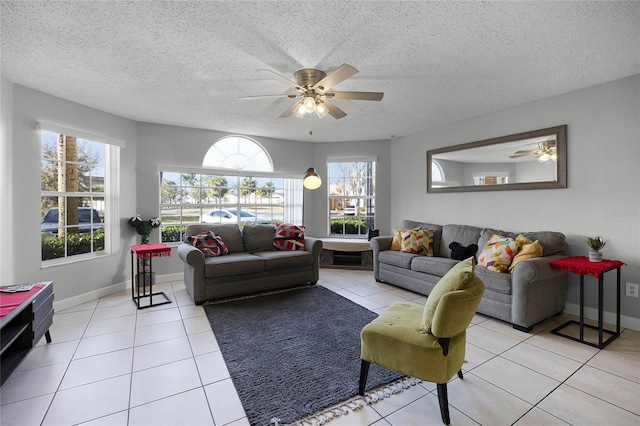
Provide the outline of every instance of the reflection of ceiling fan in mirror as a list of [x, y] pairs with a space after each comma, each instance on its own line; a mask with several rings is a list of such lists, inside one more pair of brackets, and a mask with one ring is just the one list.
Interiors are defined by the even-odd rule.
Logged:
[[528, 156], [533, 156], [540, 162], [545, 162], [550, 160], [555, 161], [557, 160], [556, 141], [554, 140], [546, 140], [544, 141], [538, 142], [538, 149], [532, 150], [523, 150], [517, 151], [512, 155], [508, 156], [511, 158], [516, 158]]
[[299, 118], [303, 118], [307, 114], [315, 113], [322, 119], [327, 113], [337, 119], [348, 115], [329, 100], [332, 99], [360, 100], [379, 101], [383, 98], [383, 93], [377, 92], [334, 91], [330, 90], [339, 83], [356, 74], [358, 70], [348, 64], [344, 64], [327, 74], [319, 69], [307, 68], [299, 70], [294, 74], [296, 81], [292, 81], [281, 75], [267, 69], [262, 69], [258, 71], [271, 73], [272, 77], [293, 88], [297, 93], [239, 97], [239, 99], [274, 98], [300, 98], [284, 112], [279, 117], [286, 118], [295, 115]]

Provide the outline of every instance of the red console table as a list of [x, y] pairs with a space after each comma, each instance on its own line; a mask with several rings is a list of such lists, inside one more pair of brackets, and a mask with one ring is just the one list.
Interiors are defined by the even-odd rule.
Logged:
[[[601, 349], [620, 335], [620, 300], [621, 296], [620, 281], [620, 269], [625, 263], [615, 260], [603, 259], [602, 262], [591, 262], [587, 257], [581, 256], [560, 259], [552, 260], [551, 265], [553, 268], [570, 272], [575, 273], [580, 275], [580, 321], [569, 321], [551, 331], [554, 334], [558, 335]], [[603, 328], [603, 290], [604, 284], [603, 277], [604, 273], [615, 269], [617, 270], [617, 279], [616, 332], [610, 331]], [[598, 279], [598, 326], [596, 327], [584, 323], [584, 275], [590, 275]], [[586, 327], [598, 330], [598, 343], [593, 343], [584, 339], [584, 327]], [[579, 324], [579, 338], [562, 333], [561, 334], [560, 330], [572, 324]], [[607, 340], [603, 341], [603, 333], [611, 334]]]
[[[160, 243], [131, 245], [132, 298], [138, 309], [142, 309], [155, 306], [171, 303], [171, 301], [164, 292], [159, 292], [153, 293], [152, 288], [153, 281], [152, 264], [153, 257], [165, 257], [171, 255], [171, 249], [168, 245]], [[147, 280], [149, 285], [149, 291], [147, 295], [146, 288]], [[148, 299], [148, 303], [141, 304], [142, 300]], [[156, 296], [156, 300], [161, 300], [154, 303], [153, 296]], [[134, 257], [136, 266], [134, 275]], [[162, 299], [157, 298], [162, 297]]]

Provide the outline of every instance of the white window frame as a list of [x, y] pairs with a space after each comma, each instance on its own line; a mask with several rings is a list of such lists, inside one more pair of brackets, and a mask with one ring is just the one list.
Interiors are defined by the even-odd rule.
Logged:
[[[273, 223], [288, 223], [302, 225], [303, 211], [303, 191], [302, 178], [285, 175], [262, 173], [233, 173], [221, 170], [207, 170], [187, 168], [178, 168], [167, 166], [159, 166], [159, 185], [160, 201], [159, 206], [161, 222], [160, 233], [162, 242], [170, 245], [178, 243], [184, 239], [184, 231], [189, 225], [202, 223], [203, 222], [185, 219], [185, 210], [191, 210], [189, 215], [193, 217], [193, 211], [197, 210], [198, 217], [211, 210], [226, 209], [248, 210], [256, 212], [261, 208], [283, 208], [283, 218], [260, 214]], [[233, 189], [246, 178], [261, 180], [283, 180], [282, 188], [275, 187], [284, 199], [282, 205], [276, 202], [266, 203], [256, 197], [249, 197], [230, 195], [221, 200], [212, 199], [204, 201], [184, 200], [182, 194], [188, 189], [202, 187], [198, 186], [193, 187], [182, 183], [182, 179], [175, 185], [179, 195], [176, 203], [167, 203], [162, 201], [162, 189], [164, 185], [165, 173], [184, 174], [192, 174], [210, 176], [222, 176], [229, 178], [236, 179], [236, 182], [228, 182], [228, 188]], [[172, 208], [179, 211], [177, 223], [173, 221], [169, 223], [163, 220], [163, 210]], [[180, 226], [180, 236], [165, 240], [162, 233], [166, 228]]]
[[[39, 141], [41, 154], [43, 132], [50, 132], [75, 137], [79, 140], [85, 140], [105, 144], [104, 173], [104, 192], [99, 194], [103, 199], [105, 203], [103, 225], [105, 235], [104, 240], [104, 250], [75, 255], [66, 255], [55, 259], [41, 260], [41, 267], [43, 268], [93, 259], [106, 255], [120, 252], [120, 224], [119, 217], [120, 205], [119, 201], [120, 189], [120, 148], [126, 146], [125, 141], [111, 137], [52, 123], [40, 122], [36, 126], [40, 134]], [[40, 198], [47, 196], [76, 196], [85, 197], [88, 193], [72, 193], [53, 191], [44, 191], [40, 190]], [[41, 155], [39, 161], [42, 161]]]
[[[376, 159], [367, 157], [365, 158], [360, 157], [356, 158], [327, 158], [328, 217], [328, 235], [334, 237], [361, 238], [366, 236], [367, 228], [375, 228], [375, 207], [376, 203], [375, 182], [377, 163]], [[340, 176], [334, 176], [331, 171], [332, 165], [341, 163], [364, 163], [364, 166], [368, 168], [367, 163], [371, 167], [370, 172], [367, 176], [361, 177], [351, 177], [354, 179], [365, 179], [364, 188], [358, 187], [359, 190], [364, 190], [365, 194], [348, 194], [346, 193], [342, 195], [332, 194], [334, 182], [337, 180], [349, 178], [343, 174]], [[349, 200], [357, 200], [356, 212], [355, 216], [359, 218], [365, 218], [364, 229], [357, 228], [358, 232], [350, 234], [346, 233], [347, 229], [346, 224], [348, 220], [349, 216], [344, 213], [344, 209], [348, 204]], [[332, 221], [338, 222], [343, 219], [342, 233], [338, 233], [332, 232]], [[336, 208], [339, 203], [342, 210]], [[365, 207], [364, 211], [359, 207]], [[366, 185], [370, 185], [368, 189]]]

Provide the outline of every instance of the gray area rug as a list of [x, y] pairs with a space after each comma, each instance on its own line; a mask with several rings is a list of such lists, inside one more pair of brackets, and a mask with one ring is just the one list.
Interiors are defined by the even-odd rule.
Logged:
[[[360, 367], [360, 330], [378, 315], [323, 287], [315, 287], [203, 306], [231, 376], [251, 425], [269, 425], [272, 418], [280, 418], [280, 424], [290, 423], [357, 395]], [[368, 389], [392, 382], [402, 377], [399, 373], [371, 364], [368, 381]]]

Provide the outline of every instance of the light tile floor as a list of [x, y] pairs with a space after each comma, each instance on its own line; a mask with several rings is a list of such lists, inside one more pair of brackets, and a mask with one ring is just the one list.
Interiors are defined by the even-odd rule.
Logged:
[[[128, 290], [55, 313], [52, 331], [53, 343], [40, 342], [0, 389], [0, 422], [3, 426], [16, 425], [244, 425], [248, 422], [203, 309], [192, 304], [182, 282], [158, 284], [159, 289], [167, 293], [174, 303], [143, 310], [136, 310]], [[530, 334], [516, 331], [508, 324], [477, 314], [468, 330], [464, 380], [454, 378], [448, 385], [452, 424], [489, 425], [640, 425], [640, 332], [627, 329], [603, 351], [551, 334], [550, 330], [567, 319], [567, 315], [552, 318], [536, 326]], [[331, 426], [374, 425], [379, 426], [442, 425], [434, 384], [423, 383], [403, 392], [332, 421]], [[380, 312], [394, 301], [426, 302], [424, 296], [374, 281], [371, 272], [322, 269], [320, 284], [376, 312]]]

